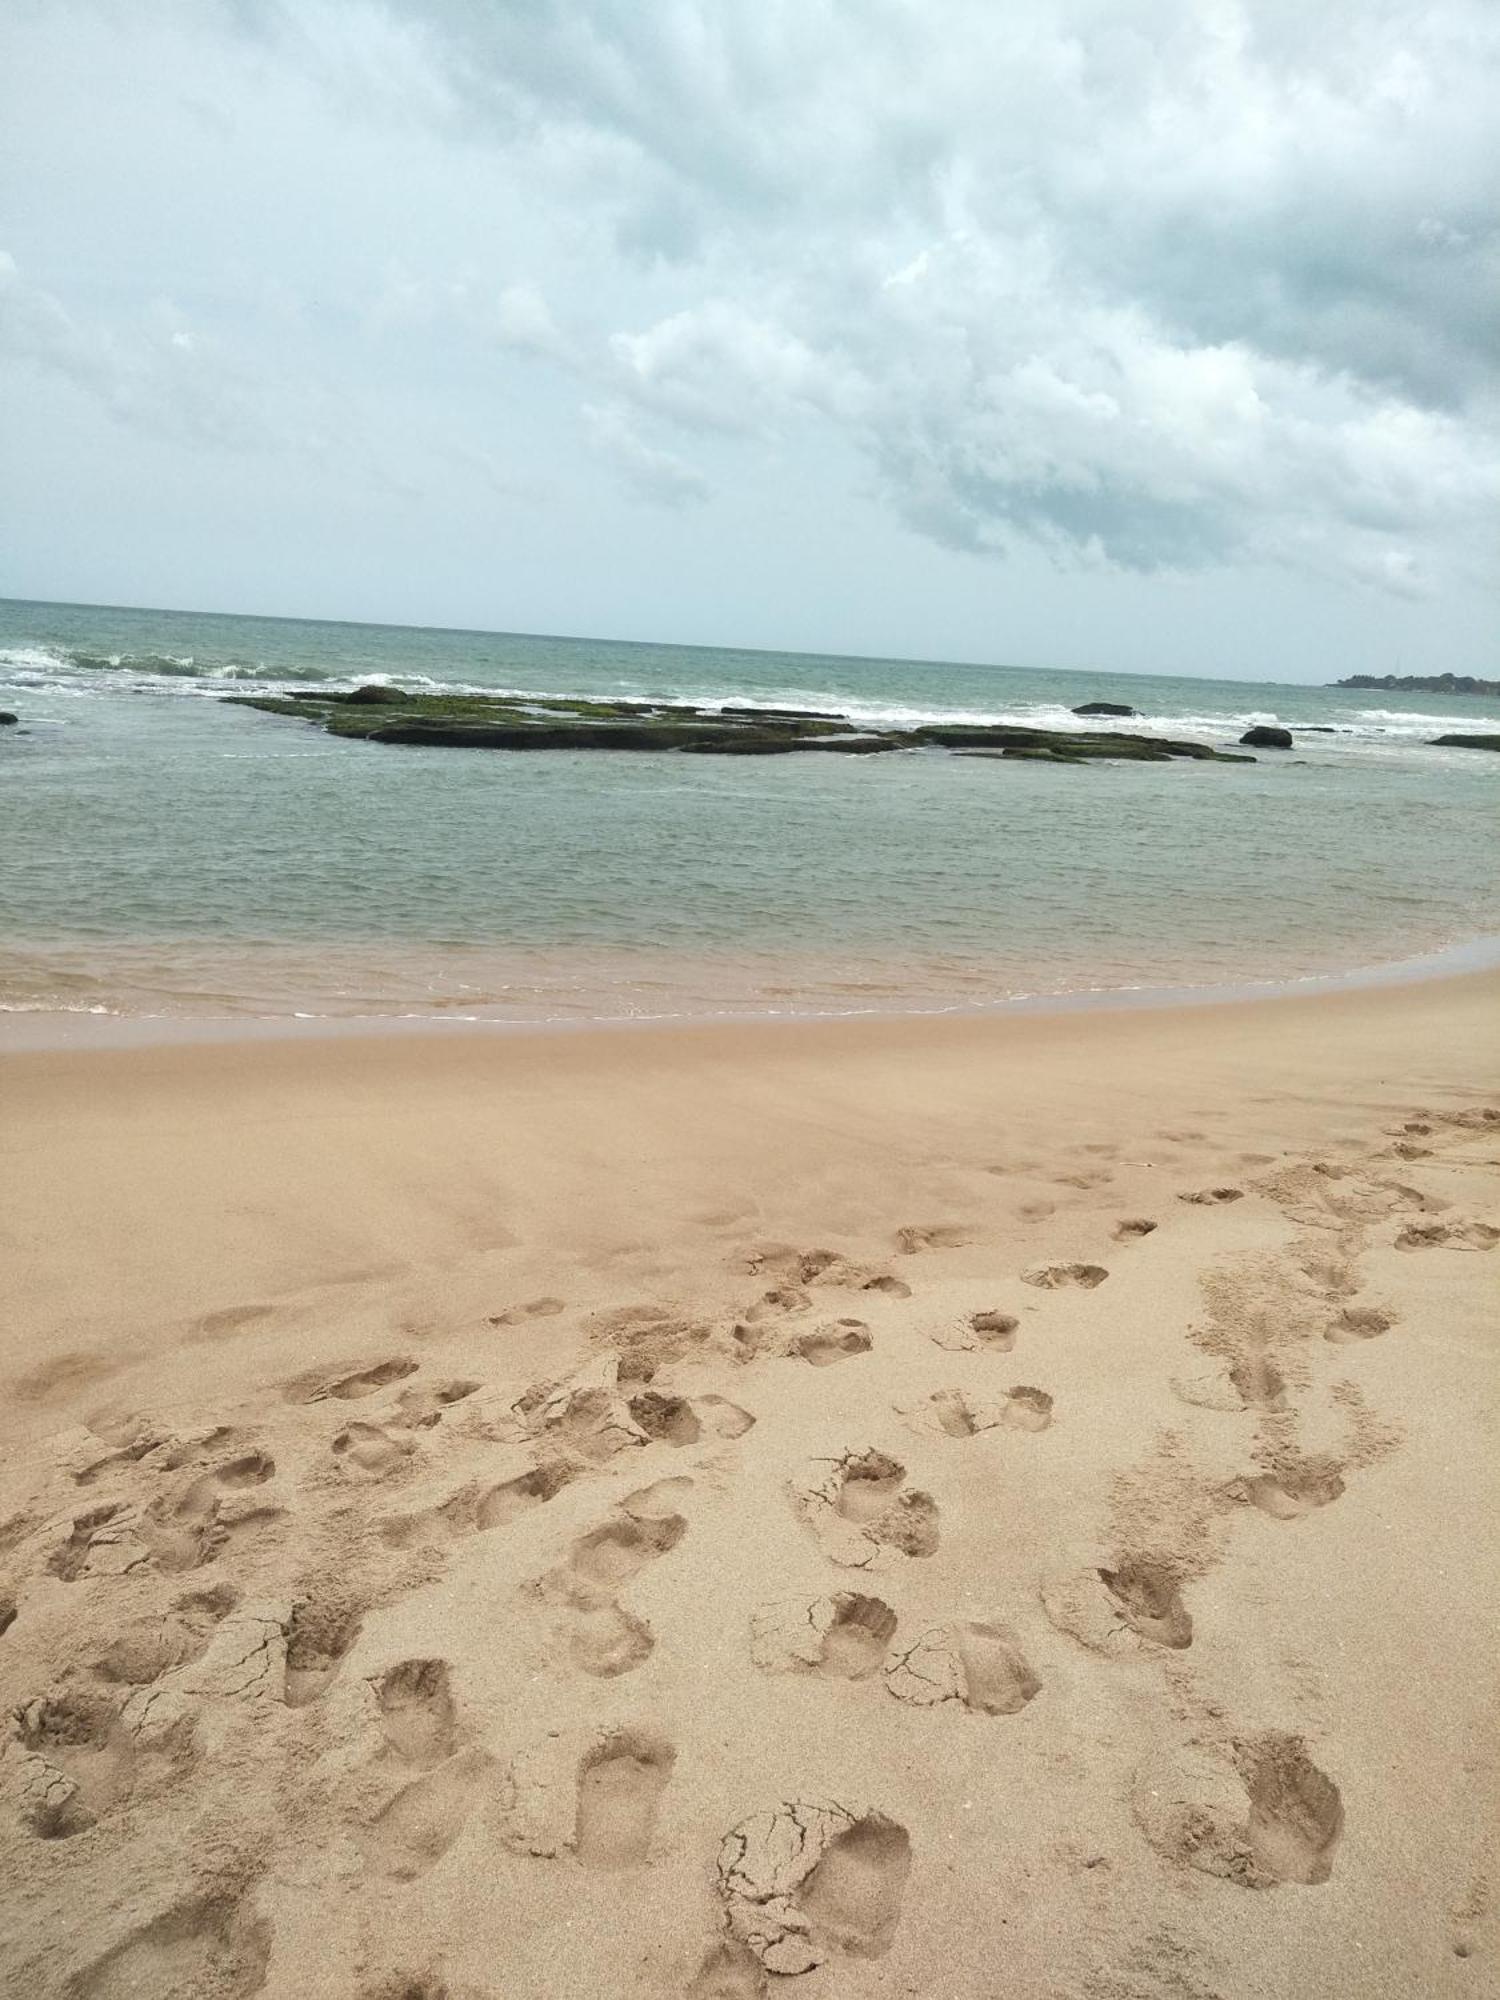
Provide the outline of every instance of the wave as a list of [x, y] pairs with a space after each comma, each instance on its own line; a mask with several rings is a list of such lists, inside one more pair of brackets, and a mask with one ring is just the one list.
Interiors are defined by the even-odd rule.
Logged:
[[[899, 730], [931, 725], [1004, 725], [1197, 737], [1225, 748], [1253, 726], [1282, 724], [1296, 733], [1300, 751], [1397, 751], [1469, 723], [1482, 729], [1499, 726], [1482, 708], [1462, 714], [1383, 708], [1347, 709], [1335, 692], [1309, 716], [1298, 711], [1313, 689], [1285, 709], [1247, 706], [1199, 707], [1120, 718], [1079, 716], [1063, 700], [1010, 694], [978, 704], [847, 694], [804, 684], [751, 691], [706, 679], [697, 686], [662, 688], [643, 680], [617, 680], [610, 691], [616, 698], [657, 703], [668, 708], [787, 710], [806, 714], [833, 713], [870, 729]], [[488, 696], [524, 703], [573, 698], [600, 699], [600, 687], [507, 685], [497, 677], [484, 680], [367, 668], [333, 668], [241, 658], [209, 659], [198, 653], [90, 649], [49, 644], [0, 647], [0, 684], [75, 696], [92, 692], [168, 692], [212, 698], [251, 686], [269, 693], [309, 686], [345, 689], [367, 682], [418, 693]]]

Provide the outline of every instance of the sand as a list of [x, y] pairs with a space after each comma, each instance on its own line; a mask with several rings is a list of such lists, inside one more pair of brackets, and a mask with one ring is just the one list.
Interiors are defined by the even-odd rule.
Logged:
[[1495, 1983], [1496, 1283], [1500, 1276], [1500, 985], [1487, 976], [1377, 992], [1141, 1013], [534, 1036], [415, 1037], [15, 1054], [0, 1059], [0, 1357], [6, 1436], [0, 1516], [0, 1672], [10, 1723], [0, 1771], [1, 1989], [84, 2000], [440, 2000], [773, 1996], [1089, 2000], [1480, 1995]]

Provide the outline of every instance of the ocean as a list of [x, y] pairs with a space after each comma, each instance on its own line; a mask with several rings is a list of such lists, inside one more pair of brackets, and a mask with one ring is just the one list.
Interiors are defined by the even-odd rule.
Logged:
[[[1494, 937], [1500, 755], [1431, 748], [1444, 730], [1500, 730], [1500, 701], [1200, 679], [797, 654], [0, 601], [0, 702], [22, 725], [0, 730], [0, 1012], [178, 1020], [419, 1019], [550, 1023], [984, 1008], [1015, 1001], [1313, 981], [1468, 946]], [[1256, 721], [1315, 731], [1245, 767], [1187, 763], [1069, 767], [912, 754], [732, 759], [655, 754], [454, 752], [335, 741], [300, 723], [223, 705], [222, 695], [373, 680], [414, 689], [637, 697], [837, 710], [885, 726], [939, 719], [1073, 725], [1072, 708], [1093, 699], [1128, 701], [1144, 718], [1121, 726], [1230, 746]]]

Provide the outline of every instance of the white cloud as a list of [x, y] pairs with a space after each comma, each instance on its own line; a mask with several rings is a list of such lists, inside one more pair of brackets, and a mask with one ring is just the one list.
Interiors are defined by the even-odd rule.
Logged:
[[589, 440], [598, 454], [611, 465], [631, 491], [659, 505], [676, 508], [700, 504], [710, 498], [710, 485], [701, 473], [672, 452], [650, 445], [640, 437], [626, 412], [616, 406], [584, 405], [581, 412]]

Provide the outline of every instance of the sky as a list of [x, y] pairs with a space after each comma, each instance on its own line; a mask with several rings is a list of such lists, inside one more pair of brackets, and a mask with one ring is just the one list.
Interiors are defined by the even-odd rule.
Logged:
[[1500, 672], [1500, 7], [1491, 0], [420, 0], [5, 0], [0, 12], [0, 594], [772, 648], [1324, 682], [1346, 672]]

